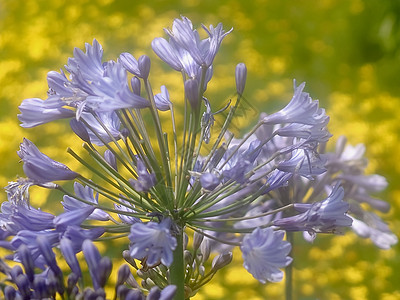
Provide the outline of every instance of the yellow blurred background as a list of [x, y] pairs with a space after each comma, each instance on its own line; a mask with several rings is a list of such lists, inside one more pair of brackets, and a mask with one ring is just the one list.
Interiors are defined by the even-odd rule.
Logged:
[[[97, 39], [104, 47], [104, 60], [116, 59], [121, 52], [131, 52], [136, 58], [145, 53], [152, 58], [151, 79], [155, 87], [166, 84], [170, 91], [178, 88], [175, 77], [165, 73], [168, 69], [153, 55], [150, 44], [154, 37], [164, 36], [162, 28], [171, 26], [173, 19], [183, 15], [190, 18], [196, 26], [223, 23], [226, 30], [233, 26], [234, 30], [225, 40], [215, 62], [214, 76], [206, 95], [217, 109], [235, 93], [234, 70], [238, 62], [247, 63], [248, 77], [245, 94], [255, 119], [261, 110], [270, 114], [290, 101], [294, 77], [299, 82], [307, 81], [306, 90], [326, 108], [331, 120], [329, 128], [334, 135], [330, 147], [339, 135], [345, 134], [351, 144], [365, 143], [370, 164], [367, 172], [386, 175], [390, 187], [380, 196], [391, 203], [393, 209], [385, 217], [395, 234], [400, 235], [400, 142], [400, 114], [398, 110], [400, 103], [400, 1], [364, 0], [277, 1], [269, 0], [242, 1], [238, 0], [124, 1], [102, 0], [55, 1], [43, 0], [0, 0], [0, 187], [24, 174], [16, 152], [24, 136], [36, 143], [44, 153], [76, 170], [80, 167], [65, 151], [68, 146], [79, 149], [81, 142], [70, 133], [68, 122], [61, 121], [30, 129], [20, 128], [17, 120], [18, 106], [24, 98], [46, 98], [47, 87], [46, 72], [61, 69], [76, 46], [84, 50], [84, 43]], [[296, 240], [294, 269], [296, 299], [400, 299], [400, 267], [399, 244], [388, 250], [380, 250], [367, 240], [362, 240], [350, 232], [343, 236], [319, 236], [313, 244], [306, 244], [299, 235]], [[239, 252], [235, 252], [236, 256], [234, 263], [220, 273], [193, 299], [283, 299], [283, 284], [261, 285], [244, 270]], [[56, 203], [62, 199], [60, 193], [33, 190], [33, 204], [46, 207], [49, 202]], [[6, 193], [0, 193], [0, 203], [6, 200]], [[105, 246], [104, 253], [112, 253]]]

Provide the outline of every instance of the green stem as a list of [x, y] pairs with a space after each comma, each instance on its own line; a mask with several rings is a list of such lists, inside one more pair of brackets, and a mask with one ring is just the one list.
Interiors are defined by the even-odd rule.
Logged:
[[[293, 298], [293, 261], [292, 263], [285, 267], [285, 290], [286, 300], [292, 300]], [[293, 258], [294, 239], [293, 232], [286, 232], [286, 238], [288, 242], [292, 245], [292, 249], [289, 255]]]
[[184, 247], [183, 243], [184, 239], [183, 227], [179, 226], [177, 232], [175, 236], [177, 240], [177, 246], [173, 254], [173, 262], [170, 268], [170, 284], [175, 285], [177, 288], [174, 300], [185, 300], [185, 278], [184, 255]]

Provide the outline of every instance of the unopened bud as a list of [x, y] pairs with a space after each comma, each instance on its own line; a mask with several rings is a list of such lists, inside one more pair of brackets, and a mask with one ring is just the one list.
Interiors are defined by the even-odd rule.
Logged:
[[139, 290], [135, 289], [130, 289], [126, 295], [125, 300], [143, 300], [144, 298], [142, 294]]
[[134, 267], [135, 269], [139, 269], [138, 268], [134, 259], [131, 257], [130, 252], [129, 250], [124, 250], [122, 253], [123, 257], [127, 263], [128, 263]]
[[16, 296], [16, 291], [12, 286], [8, 285], [6, 285], [4, 289], [4, 295], [6, 300], [14, 300]]
[[185, 89], [185, 94], [193, 110], [197, 110], [200, 108], [199, 93], [198, 83], [196, 80], [192, 79], [187, 79], [189, 80], [186, 80], [184, 85]]
[[111, 273], [112, 269], [112, 263], [110, 258], [105, 256], [100, 260], [98, 268], [99, 274], [99, 283], [101, 287], [104, 287]]
[[151, 63], [150, 58], [146, 55], [141, 55], [143, 56], [139, 57], [138, 63], [138, 67], [140, 71], [140, 74], [143, 79], [147, 80], [147, 79], [149, 75]]
[[200, 249], [203, 257], [202, 260], [204, 262], [208, 260], [210, 253], [210, 249], [209, 240], [207, 239], [202, 242], [201, 247]]
[[192, 261], [193, 257], [190, 251], [186, 250], [184, 250], [184, 259], [186, 264], [190, 264]]
[[35, 268], [33, 259], [30, 251], [27, 245], [23, 244], [21, 244], [18, 249], [18, 255], [25, 270], [26, 275], [30, 282], [33, 282], [34, 276], [34, 268]]
[[236, 85], [237, 93], [240, 95], [242, 95], [244, 90], [247, 76], [247, 69], [245, 64], [244, 63], [240, 63], [236, 66], [235, 75]]
[[158, 300], [160, 298], [161, 294], [161, 292], [158, 287], [154, 286], [150, 291], [146, 299], [147, 300]]
[[229, 253], [220, 254], [216, 256], [213, 260], [212, 264], [212, 268], [215, 272], [216, 271], [220, 269], [229, 264], [232, 260], [232, 254], [231, 252], [227, 252]]
[[90, 143], [90, 138], [86, 128], [80, 121], [78, 121], [74, 118], [73, 117], [70, 121], [70, 126], [76, 135], [84, 141], [88, 143]]
[[200, 246], [204, 238], [204, 235], [197, 232], [194, 232], [193, 241], [193, 248], [194, 254]]
[[117, 171], [117, 164], [115, 155], [108, 149], [106, 149], [104, 153], [104, 157], [107, 162], [113, 169]]
[[131, 80], [131, 84], [133, 92], [135, 95], [140, 96], [141, 92], [141, 83], [139, 78], [135, 76]]
[[123, 284], [128, 278], [131, 273], [129, 266], [126, 264], [125, 264], [121, 266], [118, 271], [117, 281], [116, 284], [117, 286]]

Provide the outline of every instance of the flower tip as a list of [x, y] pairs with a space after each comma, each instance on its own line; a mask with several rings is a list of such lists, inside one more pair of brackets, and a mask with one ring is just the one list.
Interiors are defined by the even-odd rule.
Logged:
[[147, 79], [149, 75], [151, 63], [150, 58], [146, 55], [142, 55], [138, 60], [138, 67], [140, 71], [141, 77], [146, 80], [148, 80]]
[[244, 63], [240, 63], [236, 65], [235, 76], [237, 93], [240, 95], [242, 95], [244, 90], [247, 76], [247, 68], [245, 64]]

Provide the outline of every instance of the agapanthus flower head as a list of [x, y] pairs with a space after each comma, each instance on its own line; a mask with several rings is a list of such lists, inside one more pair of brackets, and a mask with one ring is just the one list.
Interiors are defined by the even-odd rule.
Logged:
[[[258, 122], [242, 136], [237, 136], [235, 117], [243, 111], [244, 93], [248, 70], [242, 62], [234, 68], [236, 91], [223, 108], [217, 108], [206, 90], [213, 73], [213, 62], [223, 40], [232, 30], [225, 31], [222, 25], [203, 27], [208, 36], [203, 40], [188, 18], [174, 19], [172, 29], [165, 29], [168, 39], [157, 38], [152, 41], [153, 51], [174, 70], [181, 72], [184, 93], [175, 94], [173, 103], [165, 85], [161, 85], [160, 93], [154, 93], [150, 80], [151, 57], [143, 55], [137, 59], [126, 51], [115, 60], [103, 61], [103, 48], [97, 40], [85, 45], [85, 50], [75, 48], [73, 57], [69, 59], [64, 71], [48, 73], [48, 99], [31, 98], [22, 101], [19, 118], [23, 127], [31, 127], [69, 117], [71, 130], [83, 141], [84, 156], [71, 148], [67, 150], [86, 170], [79, 174], [41, 153], [33, 143], [24, 139], [19, 152], [27, 178], [12, 182], [6, 188], [8, 200], [1, 205], [0, 222], [0, 246], [13, 252], [9, 258], [22, 263], [25, 269], [4, 267], [0, 258], [0, 267], [14, 287], [3, 288], [9, 298], [60, 298], [106, 299], [106, 285], [112, 269], [112, 259], [102, 256], [94, 244], [96, 240], [123, 239], [129, 244], [121, 254], [128, 264], [119, 269], [114, 298], [163, 300], [191, 298], [220, 269], [232, 262], [232, 247], [239, 246], [243, 254], [244, 266], [260, 283], [282, 281], [284, 268], [291, 263], [291, 244], [283, 239], [286, 231], [289, 239], [293, 231], [302, 231], [310, 241], [319, 233], [337, 233], [353, 224], [355, 232], [364, 237], [368, 237], [382, 249], [397, 243], [397, 238], [376, 215], [365, 210], [362, 202], [385, 213], [389, 208], [389, 204], [369, 194], [383, 190], [388, 182], [379, 175], [365, 175], [364, 146], [345, 147], [345, 139], [339, 138], [335, 153], [326, 153], [326, 144], [331, 135], [327, 129], [329, 118], [322, 107], [304, 91], [305, 83], [295, 86], [293, 98], [283, 109], [272, 114], [261, 113]], [[57, 215], [30, 206], [29, 188], [33, 185], [57, 190], [64, 195], [61, 203], [65, 211]], [[77, 255], [83, 251], [93, 286], [82, 289], [83, 275]], [[72, 271], [66, 280], [58, 265], [58, 250]], [[131, 266], [142, 280], [141, 287], [131, 273]], [[74, 185], [54, 184], [60, 180], [74, 180]], [[181, 107], [185, 110], [177, 119], [176, 109]], [[59, 193], [52, 193], [50, 197], [58, 197]], [[189, 241], [194, 231], [193, 244]], [[140, 268], [135, 260], [141, 260]]]

